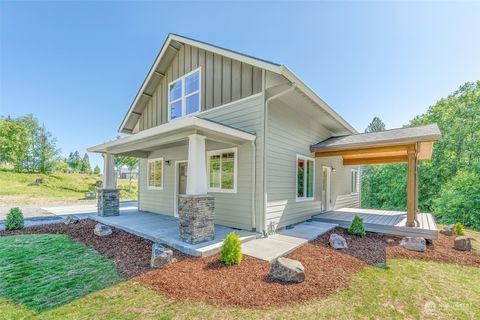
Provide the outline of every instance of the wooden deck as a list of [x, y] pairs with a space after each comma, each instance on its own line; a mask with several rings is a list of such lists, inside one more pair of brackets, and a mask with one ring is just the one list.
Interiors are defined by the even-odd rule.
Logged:
[[422, 237], [428, 239], [438, 239], [438, 234], [437, 225], [431, 213], [418, 213], [418, 219], [421, 226], [415, 227], [406, 227], [406, 212], [379, 210], [351, 208], [341, 208], [312, 216], [313, 220], [331, 223], [335, 223], [342, 227], [348, 228], [356, 215], [360, 216], [364, 220], [365, 229], [368, 231], [381, 233], [400, 236], [413, 236]]

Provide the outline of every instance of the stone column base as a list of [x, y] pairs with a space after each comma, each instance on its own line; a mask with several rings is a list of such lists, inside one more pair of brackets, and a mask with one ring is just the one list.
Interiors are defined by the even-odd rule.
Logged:
[[98, 202], [97, 206], [98, 210], [98, 216], [119, 216], [119, 189], [98, 189]]
[[214, 197], [209, 195], [178, 195], [179, 199], [178, 207], [179, 219], [179, 231], [180, 239], [189, 243], [194, 244], [215, 239], [214, 238], [215, 233], [214, 218]]

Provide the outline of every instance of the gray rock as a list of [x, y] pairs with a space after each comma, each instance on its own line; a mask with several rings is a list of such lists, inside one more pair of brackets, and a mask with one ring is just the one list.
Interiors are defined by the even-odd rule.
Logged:
[[459, 236], [455, 238], [454, 243], [454, 248], [461, 251], [470, 251], [472, 250], [471, 241], [469, 237], [465, 236]]
[[455, 224], [451, 224], [449, 225], [444, 227], [440, 232], [441, 233], [445, 235], [449, 236], [453, 235], [454, 225]]
[[151, 267], [154, 268], [158, 268], [162, 267], [167, 264], [174, 262], [175, 260], [173, 257], [173, 251], [168, 249], [167, 249], [160, 244], [156, 243], [155, 242], [152, 246]]
[[286, 258], [280, 257], [275, 260], [272, 264], [271, 269], [269, 273], [269, 277], [283, 282], [287, 282], [300, 283], [305, 280], [305, 273], [304, 266], [298, 261]]
[[426, 251], [426, 241], [424, 238], [420, 237], [405, 237], [401, 240], [400, 245], [402, 246], [406, 249], [412, 251], [422, 252]]
[[94, 234], [98, 236], [107, 236], [111, 234], [112, 234], [112, 232], [111, 228], [103, 224], [99, 223], [95, 225]]
[[334, 233], [330, 235], [329, 242], [331, 246], [335, 249], [347, 249], [348, 247], [346, 240], [346, 239], [341, 236], [337, 234]]
[[78, 217], [74, 216], [69, 216], [65, 218], [63, 222], [67, 225], [74, 224], [78, 223], [80, 221]]

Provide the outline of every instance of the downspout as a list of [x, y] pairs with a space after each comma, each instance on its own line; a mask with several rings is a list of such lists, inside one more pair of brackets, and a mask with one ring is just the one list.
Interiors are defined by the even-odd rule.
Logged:
[[[267, 167], [267, 144], [268, 138], [267, 140], [268, 134], [268, 117], [269, 103], [274, 100], [295, 90], [297, 86], [294, 82], [292, 85], [288, 88], [283, 91], [276, 94], [268, 98], [265, 102], [264, 128], [264, 136], [263, 157], [264, 161], [263, 176], [263, 190], [264, 194], [263, 198], [264, 216], [264, 223], [266, 223], [267, 196], [266, 189]], [[269, 231], [274, 231], [272, 230], [268, 230], [268, 226], [264, 224], [264, 229], [263, 231], [264, 235], [268, 235]]]
[[256, 231], [256, 140], [252, 140], [254, 141], [251, 141], [252, 151], [252, 175], [251, 173], [252, 181], [252, 191], [251, 189], [252, 195], [251, 193], [252, 199], [252, 215], [251, 219], [252, 227], [252, 231]]

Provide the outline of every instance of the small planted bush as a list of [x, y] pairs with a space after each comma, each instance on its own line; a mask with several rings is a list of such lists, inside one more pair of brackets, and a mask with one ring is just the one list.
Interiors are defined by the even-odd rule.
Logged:
[[241, 251], [241, 244], [240, 240], [237, 235], [232, 231], [225, 239], [222, 246], [220, 256], [220, 261], [227, 265], [241, 264], [240, 263], [242, 259], [243, 255]]
[[5, 226], [7, 230], [11, 230], [22, 229], [24, 226], [24, 220], [22, 211], [18, 208], [12, 208], [7, 215], [6, 219]]
[[348, 233], [357, 236], [362, 237], [366, 235], [363, 219], [358, 216], [355, 216], [348, 230]]
[[464, 236], [465, 234], [465, 229], [464, 225], [460, 222], [456, 222], [454, 228], [454, 234], [461, 236]]

